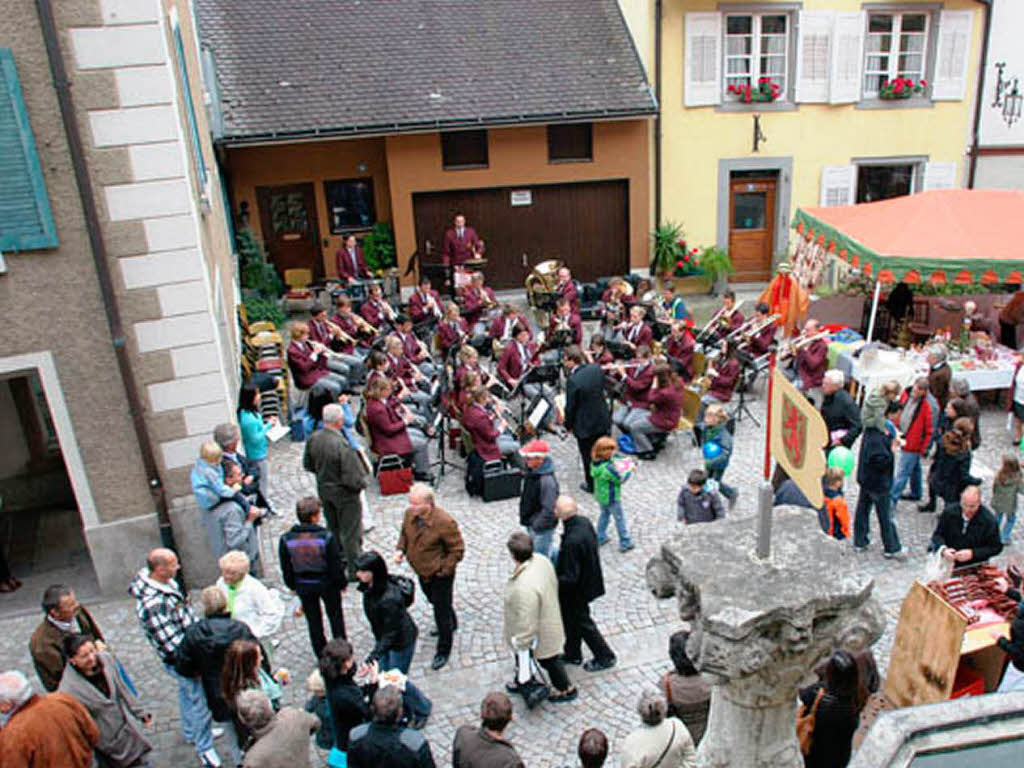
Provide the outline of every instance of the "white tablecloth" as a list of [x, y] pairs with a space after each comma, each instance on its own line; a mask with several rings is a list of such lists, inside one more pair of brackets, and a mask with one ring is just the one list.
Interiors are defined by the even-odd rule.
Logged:
[[[866, 364], [860, 357], [849, 361], [852, 378], [870, 391], [889, 380], [896, 380], [904, 387], [910, 386], [917, 377], [928, 373], [928, 366], [923, 357], [912, 355], [903, 356], [899, 350], [879, 350], [876, 359]], [[956, 360], [951, 363], [954, 377], [961, 377], [967, 379], [972, 391], [1003, 389], [1010, 387], [1012, 383], [1014, 368], [1011, 361], [1000, 358], [998, 368], [979, 367], [971, 369], [961, 368]], [[839, 358], [848, 358], [847, 353], [843, 353]], [[839, 364], [840, 370], [846, 366]]]

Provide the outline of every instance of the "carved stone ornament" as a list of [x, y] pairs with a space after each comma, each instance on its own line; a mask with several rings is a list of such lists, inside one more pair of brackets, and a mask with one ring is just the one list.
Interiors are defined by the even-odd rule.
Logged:
[[751, 520], [727, 520], [685, 527], [662, 547], [661, 560], [674, 575], [680, 618], [693, 626], [686, 651], [713, 688], [708, 726], [698, 751], [698, 765], [707, 768], [801, 768], [803, 763], [795, 733], [798, 689], [814, 681], [813, 668], [839, 646], [854, 653], [877, 641], [885, 624], [882, 610], [872, 596], [873, 580], [861, 572], [848, 544], [836, 541], [822, 534], [814, 511], [782, 506], [774, 511], [772, 555], [765, 562], [755, 558], [755, 526]]

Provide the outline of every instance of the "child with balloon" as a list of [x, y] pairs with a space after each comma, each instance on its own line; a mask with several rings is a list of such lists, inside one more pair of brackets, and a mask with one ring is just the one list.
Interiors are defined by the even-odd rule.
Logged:
[[726, 425], [729, 417], [723, 406], [718, 404], [710, 404], [704, 413], [703, 446], [702, 451], [708, 476], [717, 483], [719, 491], [728, 499], [730, 510], [734, 507], [738, 497], [738, 489], [723, 482], [723, 476], [728, 466], [733, 448], [732, 436]]

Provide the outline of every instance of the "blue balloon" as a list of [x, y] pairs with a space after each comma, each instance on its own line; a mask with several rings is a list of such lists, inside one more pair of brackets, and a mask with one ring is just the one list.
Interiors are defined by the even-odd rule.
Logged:
[[721, 445], [713, 441], [704, 442], [703, 449], [703, 455], [706, 460], [712, 460], [718, 457], [722, 454], [722, 449]]
[[620, 450], [624, 453], [631, 455], [636, 454], [636, 446], [630, 434], [621, 434], [618, 439], [618, 445]]

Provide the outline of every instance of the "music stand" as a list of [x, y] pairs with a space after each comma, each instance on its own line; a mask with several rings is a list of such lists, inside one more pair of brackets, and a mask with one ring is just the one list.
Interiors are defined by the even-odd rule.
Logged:
[[451, 392], [451, 385], [448, 366], [442, 363], [442, 371], [440, 375], [441, 389], [441, 405], [438, 415], [435, 419], [435, 426], [439, 443], [437, 458], [430, 465], [431, 469], [437, 467], [437, 481], [438, 485], [444, 478], [446, 467], [450, 467], [454, 469], [464, 469], [460, 465], [448, 459], [446, 453], [446, 439], [451, 433], [451, 420], [449, 409], [445, 404], [447, 400], [446, 396]]
[[761, 423], [746, 404], [746, 394], [748, 386], [746, 381], [749, 369], [757, 370], [754, 364], [754, 358], [747, 354], [741, 351], [737, 353], [737, 358], [741, 366], [738, 382], [739, 401], [732, 415], [737, 422], [741, 421], [744, 412], [756, 426], [760, 427]]

